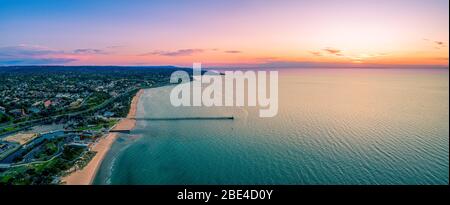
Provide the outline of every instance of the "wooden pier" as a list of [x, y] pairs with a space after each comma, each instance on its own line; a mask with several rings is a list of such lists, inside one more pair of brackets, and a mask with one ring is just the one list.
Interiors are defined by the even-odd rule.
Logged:
[[113, 129], [108, 132], [115, 133], [113, 132], [120, 133], [129, 133], [132, 131], [130, 130], [123, 130]]
[[129, 118], [139, 121], [168, 121], [187, 120], [234, 120], [234, 117], [232, 116], [228, 116], [226, 117], [178, 117], [160, 118], [151, 118], [153, 117], [147, 118]]
[[[190, 120], [234, 120], [234, 116], [221, 116], [219, 117], [167, 117], [159, 118], [147, 117], [141, 118], [137, 117], [127, 118], [123, 118], [123, 120], [127, 120], [144, 121], [171, 121]], [[126, 126], [121, 126], [120, 128], [116, 127], [112, 128], [109, 132], [122, 133], [126, 133], [128, 134], [132, 131]]]

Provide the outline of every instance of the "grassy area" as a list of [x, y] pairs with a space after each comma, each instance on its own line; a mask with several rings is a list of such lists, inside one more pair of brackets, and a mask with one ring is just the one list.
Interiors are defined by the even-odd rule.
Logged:
[[75, 130], [79, 131], [90, 130], [94, 131], [98, 131], [104, 128], [108, 129], [115, 125], [115, 124], [119, 121], [115, 119], [113, 120], [109, 120], [105, 122], [98, 122], [97, 124], [93, 125], [89, 125], [80, 127]]
[[[24, 123], [22, 124], [14, 124], [4, 125], [4, 127], [1, 127], [0, 130], [0, 134], [8, 133], [9, 132], [18, 130], [28, 126], [30, 126], [31, 123]], [[15, 123], [17, 122], [12, 122]]]
[[19, 167], [11, 168], [4, 172], [0, 174], [0, 185], [16, 185], [49, 184], [53, 181], [54, 177], [60, 175], [73, 166], [76, 161], [75, 161], [83, 152], [85, 148], [70, 147], [66, 147], [63, 152], [61, 156], [47, 162]]
[[14, 124], [10, 125], [0, 129], [0, 134], [2, 134], [10, 132], [21, 129], [21, 127], [20, 126], [12, 125]]
[[13, 125], [6, 127], [1, 131], [4, 132], [8, 132], [13, 131], [17, 129], [17, 127]]
[[35, 158], [39, 160], [46, 160], [48, 159], [57, 153], [59, 149], [58, 148], [58, 144], [61, 143], [62, 139], [56, 139], [46, 142], [45, 143], [35, 155]]

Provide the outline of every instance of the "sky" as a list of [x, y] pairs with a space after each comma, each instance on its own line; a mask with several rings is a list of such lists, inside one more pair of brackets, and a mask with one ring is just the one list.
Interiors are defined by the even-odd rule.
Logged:
[[188, 66], [195, 62], [214, 67], [259, 67], [382, 66], [439, 66], [448, 67], [449, 46], [449, 0], [258, 0], [112, 0], [0, 0], [0, 65], [167, 65]]

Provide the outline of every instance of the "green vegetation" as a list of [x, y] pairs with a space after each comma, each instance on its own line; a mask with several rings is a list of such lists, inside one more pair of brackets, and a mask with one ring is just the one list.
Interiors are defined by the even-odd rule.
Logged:
[[91, 160], [96, 154], [97, 153], [92, 151], [88, 151], [81, 157], [80, 158], [80, 159], [75, 162], [75, 167], [76, 165], [77, 169], [81, 169], [85, 167]]
[[4, 172], [0, 174], [0, 185], [28, 185], [45, 184], [49, 184], [53, 181], [55, 176], [59, 176], [74, 165], [76, 161], [84, 151], [84, 148], [72, 147], [65, 147], [63, 153], [58, 157], [54, 159], [44, 163], [22, 166], [11, 168]]
[[86, 103], [86, 104], [88, 108], [92, 108], [101, 104], [105, 101], [109, 99], [111, 97], [108, 93], [104, 92], [94, 92], [88, 99]]
[[73, 161], [73, 160], [78, 158], [84, 150], [84, 148], [74, 147], [67, 146], [69, 147], [65, 147], [63, 152], [61, 156], [61, 159], [68, 161]]
[[40, 147], [38, 152], [35, 154], [35, 158], [38, 160], [45, 160], [51, 157], [57, 153], [59, 149], [58, 148], [58, 144], [63, 140], [59, 139], [54, 139], [56, 140], [49, 140], [51, 141], [45, 140], [43, 141], [45, 141], [43, 146]]
[[8, 116], [2, 113], [0, 113], [0, 123], [4, 123], [8, 122], [12, 120], [11, 117]]
[[135, 89], [137, 90], [134, 90], [125, 95], [118, 99], [121, 100], [119, 101], [125, 102], [123, 106], [119, 107], [115, 107], [110, 110], [115, 113], [117, 114], [115, 115], [122, 117], [126, 117], [128, 114], [131, 104], [131, 102], [134, 96], [135, 96], [139, 89]]
[[113, 119], [109, 120], [105, 120], [97, 119], [99, 120], [92, 121], [88, 121], [79, 125], [75, 130], [80, 131], [90, 130], [91, 131], [98, 131], [104, 128], [107, 129], [108, 129], [115, 125], [118, 121], [119, 120]]
[[0, 133], [4, 133], [12, 131], [18, 128], [14, 125], [9, 125], [11, 126], [4, 127], [1, 131]]

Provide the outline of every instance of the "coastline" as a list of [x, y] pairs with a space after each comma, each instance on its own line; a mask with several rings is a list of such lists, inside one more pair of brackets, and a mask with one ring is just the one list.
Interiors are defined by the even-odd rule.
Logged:
[[[108, 133], [106, 136], [101, 138], [91, 146], [91, 150], [96, 152], [95, 156], [91, 160], [87, 165], [80, 170], [76, 170], [68, 175], [61, 178], [61, 183], [68, 185], [88, 185], [92, 184], [94, 180], [100, 166], [104, 158], [108, 152], [113, 143], [118, 137], [118, 133]], [[132, 99], [129, 112], [126, 118], [123, 119], [114, 126], [111, 130], [130, 130], [134, 128], [136, 123], [135, 119], [129, 119], [136, 117], [137, 105], [142, 94], [144, 90], [140, 89]]]

